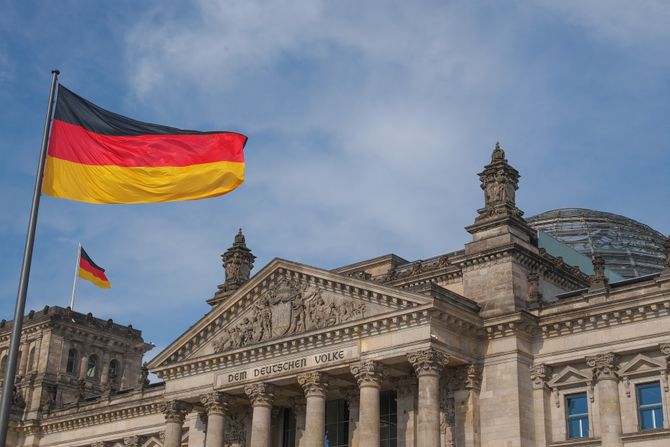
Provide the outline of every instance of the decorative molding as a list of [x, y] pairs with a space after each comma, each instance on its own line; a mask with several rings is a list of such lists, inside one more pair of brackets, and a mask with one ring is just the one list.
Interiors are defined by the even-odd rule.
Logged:
[[375, 387], [380, 388], [386, 374], [386, 368], [382, 363], [371, 360], [367, 360], [363, 362], [360, 362], [350, 366], [350, 370], [352, 374], [357, 380], [359, 388], [368, 387]]
[[303, 389], [306, 398], [315, 397], [326, 398], [328, 386], [328, 378], [325, 374], [318, 372], [306, 372], [308, 373], [301, 374], [296, 377], [299, 384]]
[[170, 400], [161, 404], [161, 412], [165, 415], [165, 419], [167, 423], [176, 423], [183, 424], [185, 416], [192, 410], [192, 406], [186, 402], [177, 400]]
[[533, 389], [543, 389], [548, 388], [548, 382], [550, 381], [552, 373], [552, 368], [545, 364], [538, 364], [530, 366], [530, 377], [533, 384]]
[[448, 364], [448, 356], [441, 352], [431, 348], [406, 354], [408, 359], [408, 360], [414, 369], [415, 373], [418, 378], [425, 375], [440, 375], [443, 369]]
[[473, 364], [469, 364], [465, 366], [465, 379], [464, 383], [465, 385], [465, 389], [478, 393], [481, 389], [482, 373], [482, 368], [478, 365]]
[[204, 407], [208, 415], [216, 414], [217, 415], [223, 415], [228, 414], [230, 402], [230, 396], [224, 393], [220, 392], [213, 392], [201, 396], [200, 400]]
[[130, 447], [141, 447], [141, 446], [145, 439], [141, 436], [133, 435], [128, 437], [124, 437], [123, 442], [125, 446]]
[[594, 381], [607, 380], [618, 380], [619, 378], [617, 371], [617, 367], [619, 356], [611, 352], [603, 353], [592, 356], [586, 357], [586, 363], [592, 370], [593, 377]]
[[276, 394], [276, 388], [274, 385], [266, 383], [258, 383], [254, 384], [245, 385], [244, 390], [251, 402], [252, 406], [265, 406], [272, 407]]

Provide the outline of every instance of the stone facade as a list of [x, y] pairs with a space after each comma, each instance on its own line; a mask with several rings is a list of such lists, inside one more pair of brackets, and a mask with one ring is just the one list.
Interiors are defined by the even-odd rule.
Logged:
[[[148, 347], [137, 330], [59, 308], [49, 308], [26, 316], [9, 439], [9, 446], [78, 446], [316, 447], [324, 444], [357, 447], [400, 446], [406, 447], [655, 446], [670, 445], [668, 366], [670, 356], [670, 256], [662, 273], [616, 282], [606, 280], [602, 258], [595, 258], [593, 278], [538, 247], [536, 231], [529, 227], [515, 201], [520, 176], [497, 144], [489, 163], [479, 175], [485, 200], [467, 230], [473, 238], [463, 249], [430, 259], [410, 262], [392, 254], [328, 271], [276, 258], [251, 277], [254, 258], [241, 232], [223, 257], [226, 279], [209, 302], [214, 308], [147, 365], [163, 382], [149, 385], [140, 359]], [[0, 331], [0, 356], [5, 356], [11, 323], [3, 322]]]

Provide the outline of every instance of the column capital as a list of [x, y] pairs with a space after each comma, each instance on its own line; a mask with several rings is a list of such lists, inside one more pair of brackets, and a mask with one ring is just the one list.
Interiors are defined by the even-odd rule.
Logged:
[[325, 398], [327, 393], [328, 384], [328, 378], [326, 375], [319, 372], [310, 372], [298, 375], [297, 380], [301, 387], [302, 387], [306, 397], [320, 397]]
[[588, 366], [592, 368], [593, 377], [595, 381], [604, 380], [618, 380], [617, 365], [619, 356], [611, 352], [604, 353], [593, 356], [586, 357], [586, 362]]
[[227, 394], [220, 392], [214, 392], [205, 394], [200, 397], [200, 400], [204, 407], [208, 415], [214, 414], [223, 415], [228, 414], [230, 398]]
[[360, 362], [350, 366], [350, 370], [352, 374], [357, 380], [359, 388], [370, 386], [380, 388], [386, 373], [386, 369], [384, 365], [378, 362], [371, 360], [365, 360], [367, 361]]
[[430, 348], [409, 353], [407, 355], [408, 360], [414, 369], [417, 377], [424, 375], [440, 375], [444, 366], [446, 366], [448, 362], [448, 357], [443, 353], [434, 349]]
[[255, 384], [250, 384], [245, 386], [244, 390], [251, 402], [252, 406], [263, 406], [272, 407], [275, 398], [276, 388], [274, 385], [266, 383], [259, 383]]
[[530, 366], [530, 377], [533, 384], [533, 389], [544, 389], [547, 385], [552, 373], [552, 368], [545, 364], [538, 364]]
[[186, 415], [192, 409], [191, 405], [186, 402], [177, 400], [171, 400], [164, 402], [161, 406], [161, 411], [165, 416], [166, 422], [176, 422], [182, 424]]

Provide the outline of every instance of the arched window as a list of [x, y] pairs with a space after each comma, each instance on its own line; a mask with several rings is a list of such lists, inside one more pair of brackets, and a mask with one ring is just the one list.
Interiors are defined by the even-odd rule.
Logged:
[[119, 361], [115, 359], [114, 359], [110, 361], [109, 368], [109, 378], [112, 379], [116, 379], [120, 373], [120, 368]]
[[29, 354], [27, 367], [27, 371], [33, 371], [35, 368], [35, 349], [34, 347], [30, 349]]
[[95, 355], [91, 355], [88, 360], [88, 363], [86, 373], [86, 377], [90, 379], [96, 379], [98, 376], [98, 357]]
[[76, 367], [78, 358], [78, 354], [76, 349], [71, 349], [68, 351], [68, 355], [66, 367], [66, 372], [71, 374], [75, 374], [76, 372]]

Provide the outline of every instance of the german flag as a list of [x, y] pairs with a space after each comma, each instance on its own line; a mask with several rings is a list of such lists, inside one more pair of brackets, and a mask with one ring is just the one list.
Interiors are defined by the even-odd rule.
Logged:
[[109, 281], [105, 274], [105, 270], [97, 265], [92, 260], [82, 247], [80, 248], [79, 271], [78, 276], [91, 282], [101, 288], [110, 288], [111, 286]]
[[244, 181], [244, 163], [243, 150], [248, 137], [238, 133], [218, 131], [202, 132], [180, 129], [137, 121], [103, 109], [60, 85], [58, 91], [58, 98], [52, 126], [42, 191], [47, 195], [91, 203], [147, 203], [201, 199], [225, 194], [233, 190]]

